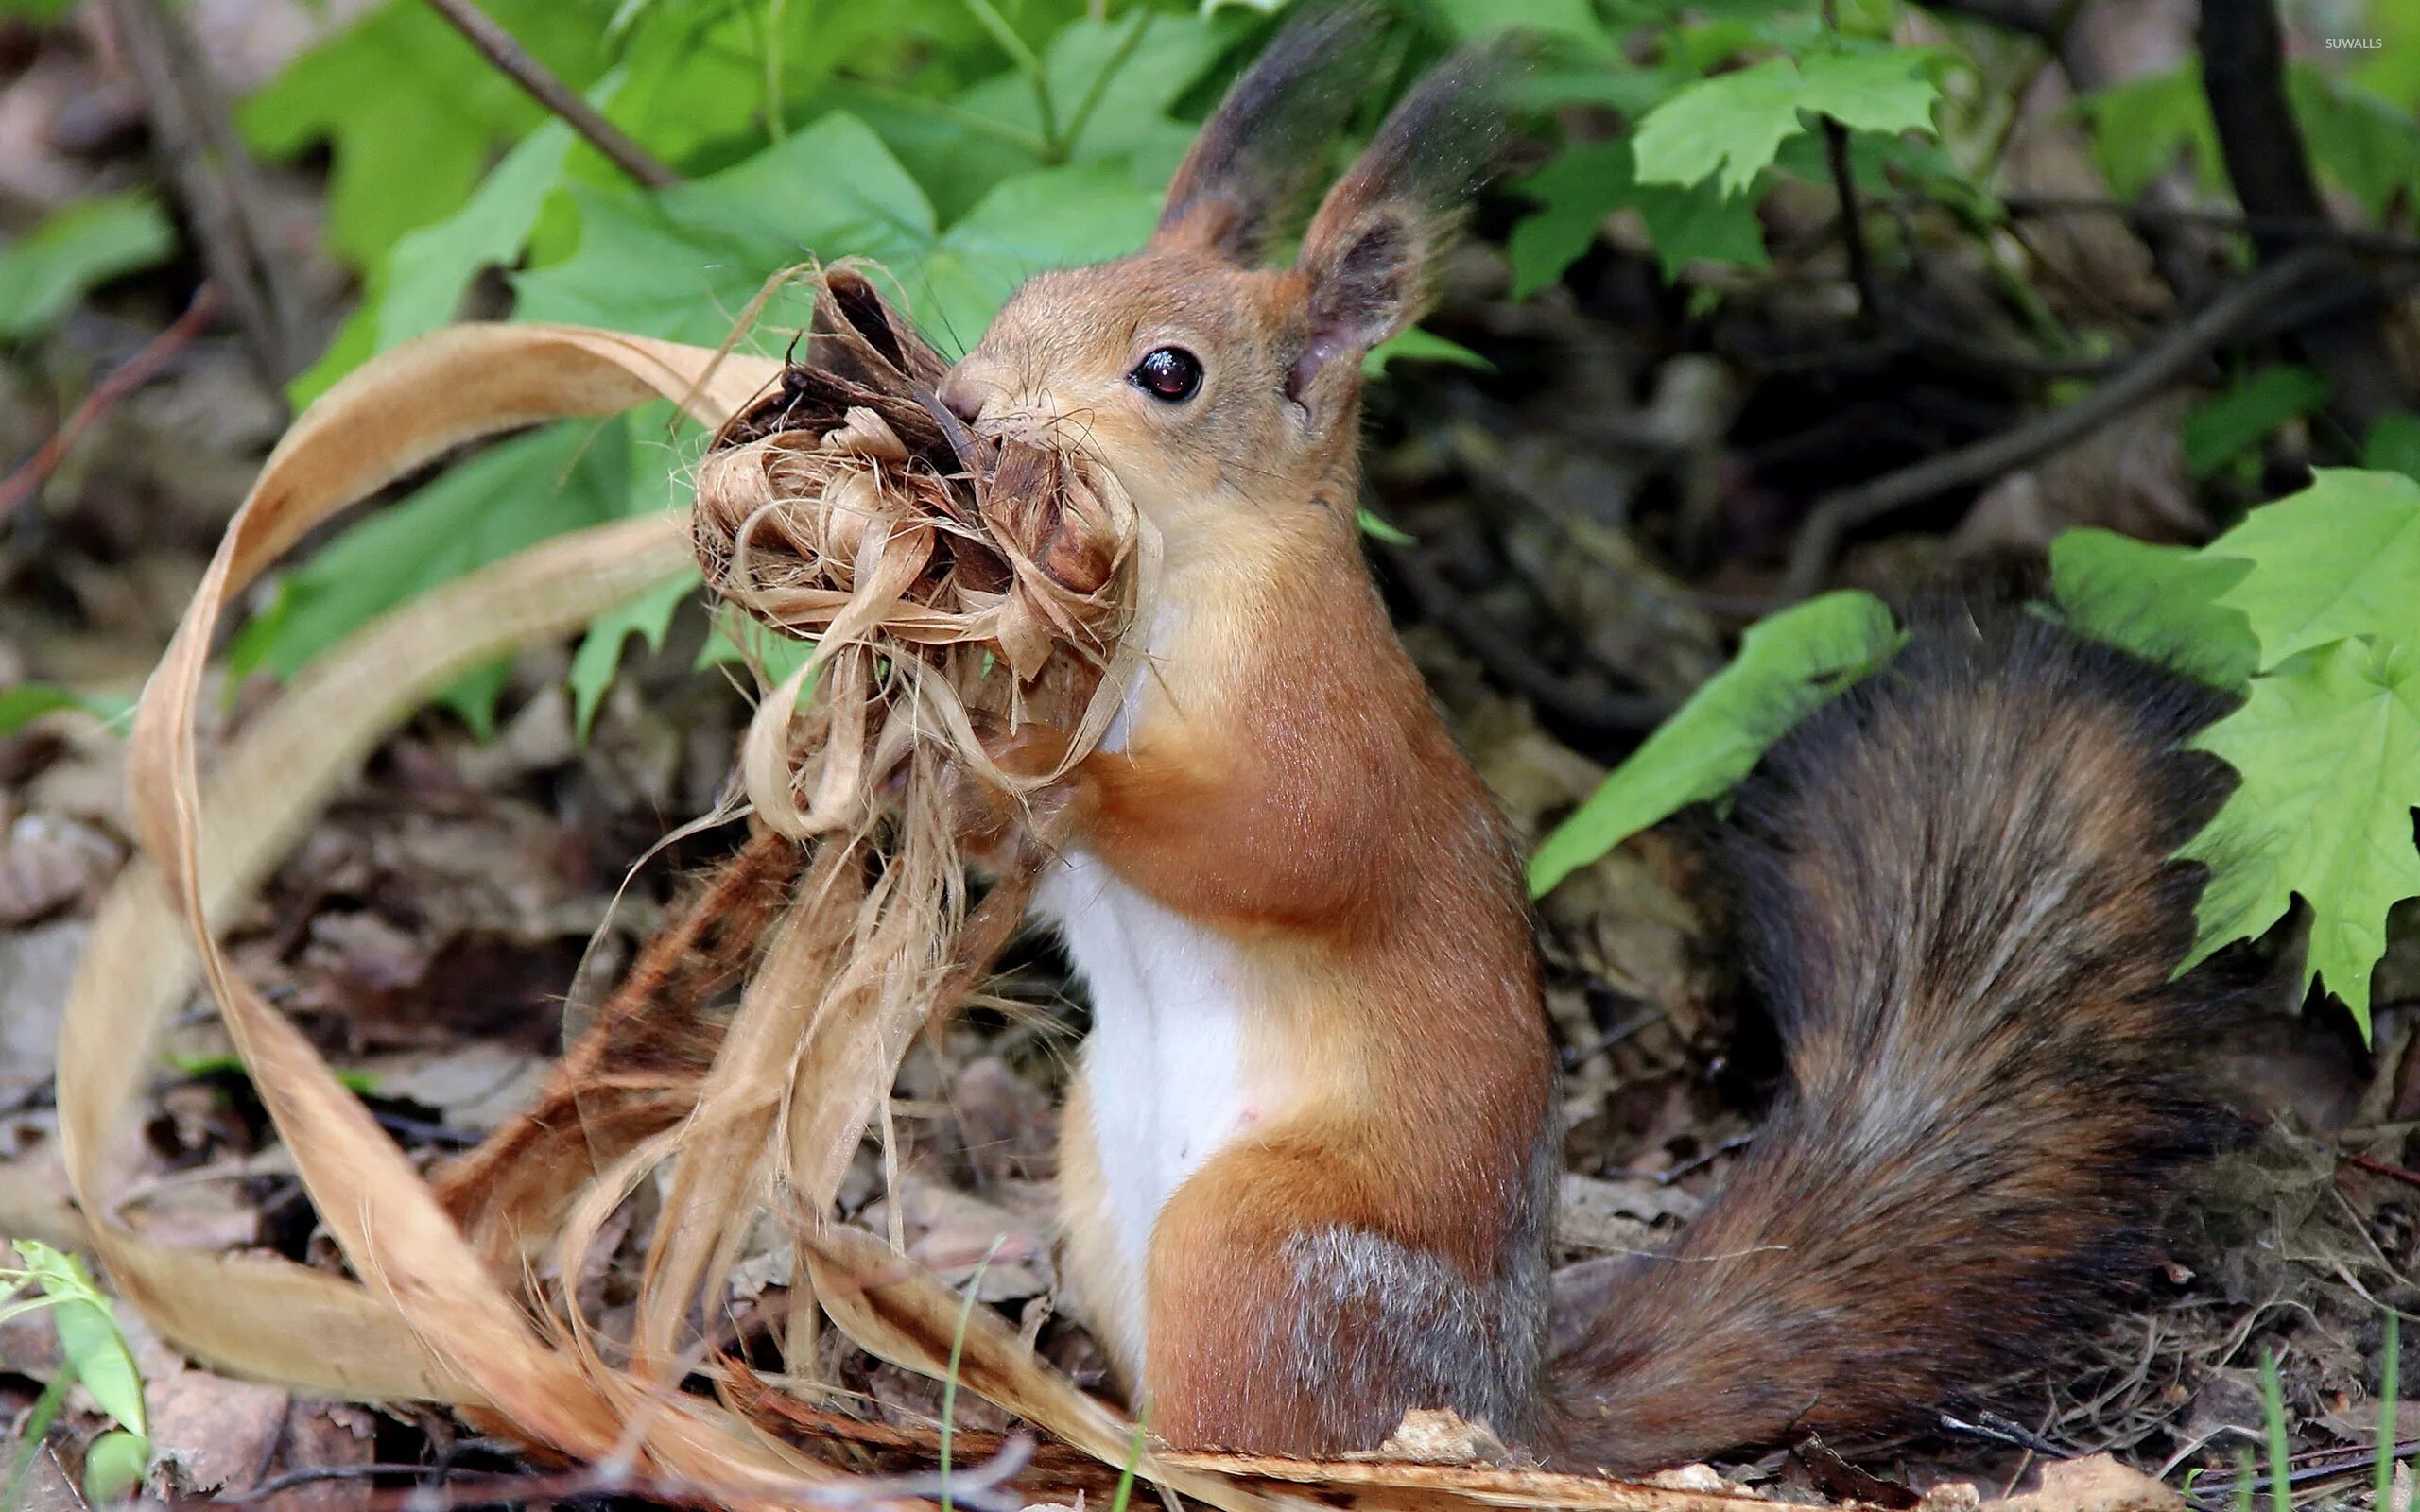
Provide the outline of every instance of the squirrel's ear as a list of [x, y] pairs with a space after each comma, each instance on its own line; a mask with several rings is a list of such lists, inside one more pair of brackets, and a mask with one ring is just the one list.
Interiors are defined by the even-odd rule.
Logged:
[[1310, 335], [1292, 373], [1291, 389], [1299, 397], [1333, 360], [1353, 359], [1412, 324], [1426, 310], [1436, 263], [1458, 228], [1479, 180], [1495, 163], [1504, 133], [1496, 90], [1512, 56], [1501, 46], [1458, 53], [1430, 73], [1396, 108], [1368, 148], [1326, 198], [1305, 235], [1297, 266], [1306, 278]]
[[1374, 45], [1381, 34], [1380, 14], [1368, 4], [1347, 1], [1301, 7], [1249, 69], [1237, 78], [1201, 132], [1171, 182], [1150, 247], [1158, 250], [1205, 250], [1243, 265], [1256, 258], [1270, 236], [1293, 225], [1328, 159], [1328, 149], [1371, 81]]

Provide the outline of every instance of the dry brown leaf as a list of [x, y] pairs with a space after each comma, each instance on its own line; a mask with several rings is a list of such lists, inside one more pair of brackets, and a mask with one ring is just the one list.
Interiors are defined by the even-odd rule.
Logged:
[[1988, 1512], [2185, 1512], [2187, 1503], [2176, 1490], [2104, 1454], [2044, 1465], [2037, 1489], [2009, 1497], [1983, 1501], [1979, 1504]]

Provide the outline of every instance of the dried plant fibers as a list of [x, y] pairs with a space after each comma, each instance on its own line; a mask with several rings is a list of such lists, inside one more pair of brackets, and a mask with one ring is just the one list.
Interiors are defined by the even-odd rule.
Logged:
[[[810, 369], [578, 327], [468, 325], [381, 355], [336, 387], [295, 423], [237, 513], [142, 702], [131, 744], [130, 782], [144, 861], [124, 874], [100, 910], [69, 997], [57, 1079], [63, 1153], [90, 1241], [119, 1289], [171, 1342], [216, 1367], [334, 1399], [453, 1402], [580, 1459], [623, 1464], [693, 1500], [767, 1508], [814, 1500], [844, 1475], [723, 1400], [674, 1389], [666, 1371], [705, 1366], [684, 1332], [764, 1202], [794, 1213], [814, 1295], [853, 1341], [912, 1370], [945, 1371], [959, 1314], [956, 1295], [870, 1234], [820, 1221], [909, 1034], [1001, 937], [1021, 900], [1007, 886], [958, 930], [964, 893], [939, 799], [946, 762], [984, 765], [977, 724], [1049, 717], [1097, 740], [1135, 662], [1123, 636], [1149, 590], [1151, 545], [1114, 481], [1044, 438], [971, 438], [914, 400], [938, 366], [857, 279], [837, 272], [822, 296]], [[603, 526], [544, 542], [396, 610], [320, 660], [199, 773], [194, 714], [223, 607], [318, 523], [465, 441], [544, 420], [613, 414], [661, 396], [718, 432], [700, 478], [695, 545], [717, 591], [769, 623], [819, 638], [812, 661], [763, 701], [742, 761], [761, 831], [806, 851], [793, 885], [752, 903], [780, 914], [695, 1094], [582, 1152], [572, 1181], [499, 1182], [503, 1211], [433, 1190], [293, 1025], [229, 966], [216, 936], [394, 722], [466, 671], [523, 644], [558, 637], [688, 566], [693, 546], [676, 514]], [[213, 1255], [163, 1245], [130, 1226], [112, 1200], [159, 1032], [199, 971], [354, 1280], [261, 1254]], [[1140, 1473], [1218, 1507], [1464, 1505], [1706, 1509], [1752, 1504], [1732, 1497], [1470, 1467], [1271, 1465], [1141, 1452]], [[668, 1160], [666, 1214], [650, 1246], [637, 1338], [612, 1342], [523, 1286], [523, 1263], [552, 1242], [567, 1274], [623, 1194]], [[959, 1361], [964, 1385], [1112, 1465], [1134, 1452], [1132, 1425], [1057, 1375], [996, 1318], [977, 1308]], [[567, 1152], [533, 1146], [527, 1130], [489, 1153], [519, 1173]]]

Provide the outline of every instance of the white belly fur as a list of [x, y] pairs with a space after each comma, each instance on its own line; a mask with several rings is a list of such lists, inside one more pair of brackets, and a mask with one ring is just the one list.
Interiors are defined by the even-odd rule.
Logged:
[[1241, 1010], [1235, 947], [1125, 885], [1096, 857], [1071, 854], [1044, 881], [1035, 907], [1056, 925], [1090, 996], [1095, 1024], [1083, 1054], [1097, 1149], [1129, 1295], [1121, 1299], [1123, 1315], [1138, 1322], [1146, 1316], [1143, 1294], [1151, 1234], [1162, 1208], [1182, 1184], [1234, 1137], [1248, 1118], [1240, 1056]]

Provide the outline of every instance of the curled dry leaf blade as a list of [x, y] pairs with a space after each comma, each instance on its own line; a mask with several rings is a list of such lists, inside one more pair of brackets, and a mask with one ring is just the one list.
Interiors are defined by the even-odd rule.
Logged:
[[[548, 542], [394, 613], [319, 665], [236, 745], [202, 802], [192, 719], [209, 643], [225, 601], [317, 522], [455, 444], [536, 420], [614, 412], [660, 394], [716, 424], [770, 379], [770, 365], [619, 335], [559, 328], [464, 327], [419, 342], [364, 369], [312, 408], [280, 445], [233, 523], [148, 690], [136, 727], [132, 765], [137, 821], [153, 867], [129, 874], [96, 926], [62, 1035], [60, 1097], [71, 1177], [114, 1276], [175, 1340], [224, 1366], [358, 1397], [450, 1400], [490, 1405], [532, 1435], [592, 1458], [622, 1458], [735, 1500], [783, 1502], [822, 1472], [691, 1400], [651, 1397], [641, 1383], [596, 1379], [579, 1359], [546, 1348], [392, 1143], [286, 1021], [226, 968], [211, 924], [256, 883], [331, 788], [416, 698], [503, 649], [566, 629], [680, 567], [677, 521], [647, 519]], [[142, 1051], [192, 969], [178, 934], [195, 946], [231, 1032], [323, 1216], [368, 1286], [356, 1286], [282, 1263], [193, 1256], [149, 1245], [107, 1218], [105, 1157], [146, 1063]]]

